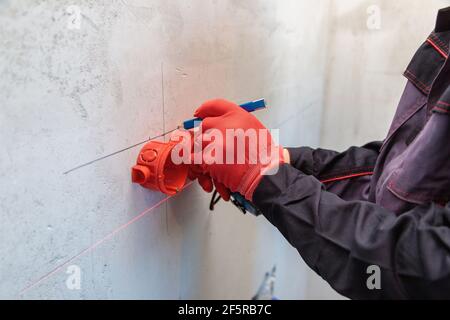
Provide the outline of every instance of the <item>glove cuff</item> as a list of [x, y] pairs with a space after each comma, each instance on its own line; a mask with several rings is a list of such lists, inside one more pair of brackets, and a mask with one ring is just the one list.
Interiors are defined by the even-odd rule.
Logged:
[[252, 166], [250, 170], [245, 174], [241, 182], [238, 192], [244, 196], [247, 200], [252, 201], [254, 191], [259, 184], [264, 175], [273, 175], [277, 173], [280, 165], [284, 163], [283, 147], [278, 146], [274, 156], [269, 163], [264, 165], [260, 164]]

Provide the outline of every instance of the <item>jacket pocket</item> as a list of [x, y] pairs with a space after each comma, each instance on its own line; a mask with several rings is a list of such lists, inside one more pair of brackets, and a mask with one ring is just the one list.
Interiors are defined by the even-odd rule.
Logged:
[[444, 204], [450, 201], [450, 149], [448, 146], [448, 141], [450, 137], [450, 122], [449, 113], [433, 113], [426, 125], [417, 137], [408, 147], [402, 155], [398, 167], [394, 170], [387, 183], [387, 188], [400, 199], [412, 203], [421, 204], [433, 201], [439, 203]]

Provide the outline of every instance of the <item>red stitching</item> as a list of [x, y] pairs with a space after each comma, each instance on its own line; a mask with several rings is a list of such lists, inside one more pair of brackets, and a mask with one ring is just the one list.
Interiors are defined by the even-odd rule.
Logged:
[[[449, 196], [442, 196], [438, 195], [434, 196], [424, 193], [411, 192], [405, 191], [401, 189], [397, 186], [397, 182], [398, 176], [393, 176], [391, 181], [388, 184], [388, 186], [394, 194], [397, 193], [401, 196], [408, 199], [403, 199], [401, 200], [408, 201], [414, 200], [425, 201], [430, 201], [428, 200], [437, 201], [443, 201], [446, 203], [448, 202]], [[436, 197], [432, 199], [431, 200], [432, 197]]]
[[430, 39], [427, 39], [427, 41], [433, 48], [437, 50], [439, 54], [441, 54], [446, 60], [448, 57], [448, 55], [436, 44]]
[[326, 183], [338, 181], [344, 180], [356, 177], [366, 176], [368, 175], [372, 175], [375, 173], [373, 172], [363, 172], [361, 173], [360, 173], [344, 176], [333, 178], [325, 180], [321, 180], [320, 182], [325, 184]]
[[411, 81], [417, 85], [419, 87], [425, 91], [430, 91], [430, 86], [427, 86], [417, 78], [417, 76], [413, 74], [413, 73], [408, 70], [406, 70], [405, 73], [410, 75], [412, 77]]
[[439, 37], [432, 33], [430, 36], [431, 37], [436, 41], [437, 41], [438, 44], [442, 46], [442, 48], [447, 50], [447, 52], [449, 48], [447, 44], [442, 41]]
[[426, 92], [428, 92], [430, 89], [426, 87], [425, 87], [414, 78], [413, 78], [411, 79], [410, 79], [413, 83], [421, 89], [425, 91]]
[[408, 70], [405, 71], [408, 73], [417, 80], [418, 84], [419, 83], [425, 88], [429, 89], [432, 86], [429, 86], [422, 82], [415, 74]]
[[435, 106], [434, 109], [436, 109], [442, 112], [446, 113], [450, 113], [450, 111], [446, 109], [441, 108], [437, 106]]
[[450, 103], [445, 102], [441, 100], [437, 102], [437, 104], [441, 104], [445, 106], [450, 106]]
[[353, 168], [349, 169], [339, 170], [326, 174], [317, 176], [319, 180], [326, 180], [337, 177], [344, 176], [355, 173], [355, 171], [361, 171], [365, 172], [369, 171], [373, 171], [374, 167], [375, 166], [365, 166], [359, 167], [360, 166]]
[[432, 34], [434, 33], [430, 34], [429, 38], [431, 38], [436, 41], [438, 45], [440, 45], [443, 49], [447, 49], [448, 47], [441, 39], [434, 34]]

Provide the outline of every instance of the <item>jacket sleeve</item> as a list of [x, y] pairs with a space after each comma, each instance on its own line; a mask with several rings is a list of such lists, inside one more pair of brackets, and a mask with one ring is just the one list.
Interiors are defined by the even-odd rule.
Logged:
[[347, 200], [367, 200], [371, 178], [380, 150], [382, 143], [377, 141], [366, 144], [361, 147], [352, 147], [345, 151], [340, 153], [335, 151], [323, 149], [313, 149], [308, 147], [288, 148], [291, 159], [291, 165], [297, 169], [308, 175], [312, 175], [325, 184], [327, 191], [331, 192]]
[[[330, 284], [338, 292], [352, 299], [381, 299], [450, 298], [450, 205], [443, 207], [433, 204], [417, 207], [410, 211], [398, 216], [375, 204], [364, 201], [345, 201], [334, 194], [326, 191], [323, 186], [315, 177], [305, 174], [289, 165], [283, 164], [276, 175], [264, 177], [255, 191], [253, 201], [266, 217], [298, 251], [308, 265]], [[381, 289], [369, 289], [367, 284], [372, 274], [369, 266], [379, 267]]]
[[367, 144], [361, 147], [352, 147], [345, 151], [340, 153], [335, 151], [320, 148], [314, 149], [309, 147], [287, 148], [291, 158], [291, 165], [295, 168], [303, 172], [308, 175], [312, 175], [321, 180], [329, 179], [337, 176], [355, 172], [372, 170], [374, 168], [382, 143], [378, 141]]

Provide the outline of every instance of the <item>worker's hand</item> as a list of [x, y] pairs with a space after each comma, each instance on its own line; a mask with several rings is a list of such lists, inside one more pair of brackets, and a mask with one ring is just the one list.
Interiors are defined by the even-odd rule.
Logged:
[[215, 187], [218, 192], [224, 201], [229, 201], [230, 197], [230, 190], [221, 183], [217, 181], [212, 179], [208, 174], [204, 173], [201, 167], [198, 165], [191, 164], [189, 168], [188, 177], [192, 180], [198, 180], [199, 183], [203, 190], [209, 193], [212, 192], [214, 187]]
[[[204, 189], [210, 192], [213, 183], [221, 194], [228, 195], [225, 199], [229, 198], [230, 192], [238, 192], [251, 202], [255, 190], [263, 175], [267, 174], [276, 173], [279, 165], [284, 162], [283, 149], [275, 144], [268, 129], [263, 126], [255, 117], [234, 103], [224, 100], [213, 100], [205, 103], [195, 112], [195, 116], [203, 119], [200, 129], [200, 134], [195, 136], [195, 144], [201, 144], [201, 154], [202, 160], [200, 164], [192, 165], [191, 176], [196, 176]], [[194, 157], [199, 157], [198, 152], [194, 152]]]
[[[202, 168], [200, 165], [191, 163], [189, 166], [188, 178], [193, 181], [198, 180], [199, 183], [203, 190], [209, 193], [212, 192], [214, 187], [215, 187], [218, 192], [224, 201], [229, 201], [230, 197], [230, 191], [221, 183], [217, 181], [212, 179], [208, 174], [204, 173]], [[189, 130], [190, 137], [189, 141], [193, 142], [194, 139], [194, 132]], [[194, 151], [194, 146], [192, 142], [190, 147], [191, 151], [192, 155]], [[180, 132], [176, 132], [176, 134], [173, 134], [172, 137], [173, 138], [180, 134]], [[178, 140], [180, 138], [174, 138]]]
[[[212, 179], [208, 174], [203, 173], [202, 168], [198, 165], [190, 164], [188, 174], [189, 179], [193, 181], [197, 180], [204, 191], [211, 193], [215, 187], [217, 191], [220, 195], [223, 200], [229, 201], [231, 193], [229, 189], [225, 187], [222, 183]], [[284, 162], [290, 164], [290, 155], [288, 149], [283, 149], [283, 154]]]

